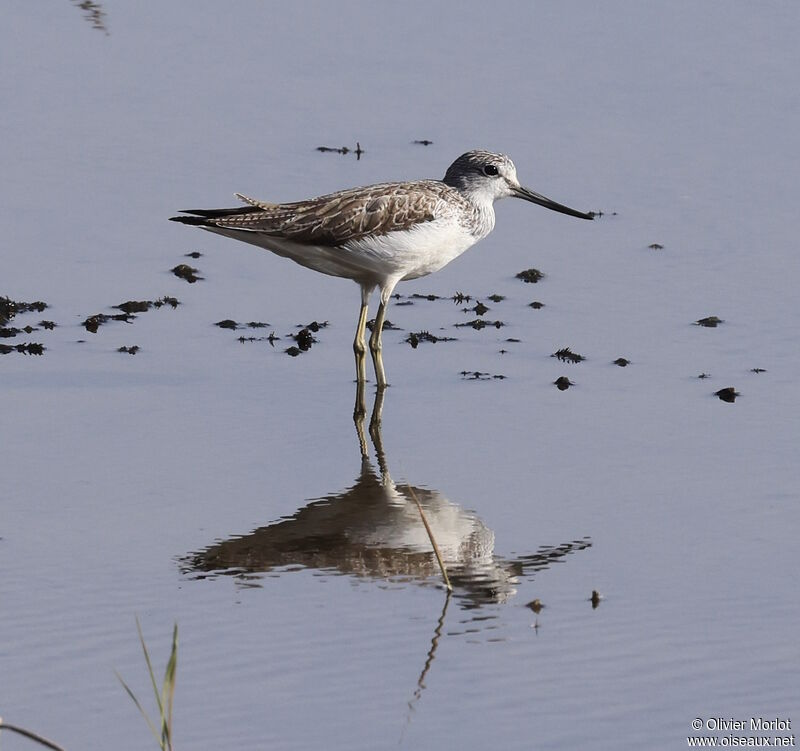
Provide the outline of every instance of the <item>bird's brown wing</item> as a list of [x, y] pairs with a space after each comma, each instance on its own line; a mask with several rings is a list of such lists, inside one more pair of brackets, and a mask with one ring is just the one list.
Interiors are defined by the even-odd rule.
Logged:
[[439, 181], [421, 181], [414, 183], [389, 183], [337, 192], [309, 200], [283, 204], [270, 204], [240, 196], [249, 206], [226, 213], [222, 211], [195, 212], [203, 217], [197, 224], [264, 234], [303, 244], [333, 246], [375, 235], [408, 229], [416, 224], [434, 220], [441, 211], [442, 199], [453, 190]]

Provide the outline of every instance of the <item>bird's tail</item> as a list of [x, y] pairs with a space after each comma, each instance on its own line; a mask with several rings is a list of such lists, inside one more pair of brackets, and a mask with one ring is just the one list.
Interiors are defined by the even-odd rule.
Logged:
[[262, 209], [249, 205], [248, 206], [223, 209], [201, 209], [181, 210], [180, 214], [187, 214], [190, 216], [173, 216], [168, 220], [194, 226], [204, 226], [213, 225], [215, 220], [225, 217], [255, 213], [259, 213]]

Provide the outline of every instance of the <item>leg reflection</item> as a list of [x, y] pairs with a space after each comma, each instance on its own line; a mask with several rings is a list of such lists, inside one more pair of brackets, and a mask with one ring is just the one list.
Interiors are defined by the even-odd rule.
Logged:
[[[389, 475], [384, 452], [381, 431], [381, 426], [383, 407], [385, 396], [385, 390], [380, 388], [376, 390], [369, 427], [369, 434], [374, 446], [382, 476], [385, 478]], [[365, 390], [365, 383], [357, 381], [355, 404], [353, 418], [358, 438], [362, 458], [369, 456], [364, 424], [367, 412]]]
[[381, 424], [385, 393], [384, 389], [378, 389], [376, 392], [369, 428], [369, 432], [375, 448], [376, 456], [383, 479], [388, 478], [388, 467], [384, 450], [381, 429]]
[[358, 438], [362, 459], [368, 458], [368, 449], [364, 427], [364, 422], [366, 415], [365, 383], [362, 381], [357, 381], [356, 394], [353, 418]]

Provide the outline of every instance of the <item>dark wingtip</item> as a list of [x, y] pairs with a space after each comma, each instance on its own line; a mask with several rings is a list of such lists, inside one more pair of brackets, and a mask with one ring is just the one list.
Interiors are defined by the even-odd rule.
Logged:
[[201, 226], [205, 224], [207, 220], [203, 217], [199, 216], [174, 216], [169, 218], [169, 221], [172, 221], [195, 226]]
[[241, 207], [218, 209], [201, 209], [181, 210], [181, 214], [189, 214], [194, 216], [180, 216], [170, 217], [169, 220], [185, 224], [197, 226], [205, 226], [214, 223], [209, 220], [220, 219], [230, 216], [236, 216], [249, 214], [260, 213], [262, 209], [248, 205]]

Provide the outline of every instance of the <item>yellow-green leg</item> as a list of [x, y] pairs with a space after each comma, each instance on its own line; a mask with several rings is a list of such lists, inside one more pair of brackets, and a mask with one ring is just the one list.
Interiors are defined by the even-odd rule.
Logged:
[[353, 345], [356, 365], [357, 383], [366, 383], [366, 348], [365, 333], [368, 311], [368, 300], [371, 292], [371, 288], [361, 287], [361, 305], [357, 328]]
[[390, 298], [396, 282], [387, 285], [381, 289], [381, 301], [376, 316], [374, 325], [369, 343], [376, 375], [377, 386], [379, 390], [385, 389], [388, 384], [386, 380], [382, 357], [382, 331], [385, 320], [386, 312]]

